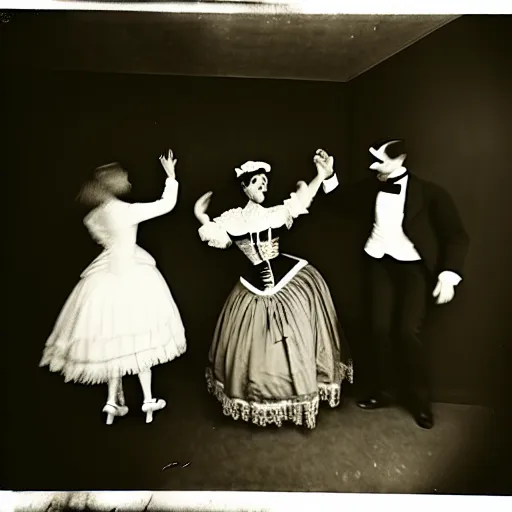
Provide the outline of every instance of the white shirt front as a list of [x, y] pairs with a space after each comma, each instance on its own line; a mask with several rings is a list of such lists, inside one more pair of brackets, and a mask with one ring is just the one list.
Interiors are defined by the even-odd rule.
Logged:
[[[372, 257], [379, 259], [388, 255], [399, 261], [407, 262], [420, 261], [421, 257], [403, 230], [403, 223], [405, 212], [405, 202], [409, 177], [406, 175], [395, 183], [402, 186], [399, 194], [392, 194], [384, 192], [379, 192], [376, 199], [374, 224], [372, 232], [365, 246], [365, 252]], [[441, 282], [454, 286], [458, 285], [462, 279], [459, 275], [451, 271], [445, 270], [440, 273], [438, 277]], [[398, 176], [407, 170], [403, 167], [390, 174], [390, 178]]]
[[[409, 177], [406, 175], [395, 183], [401, 186], [401, 190], [399, 194], [394, 194], [383, 192], [378, 192], [375, 205], [375, 217], [373, 229], [365, 247], [365, 251], [371, 256], [375, 258], [381, 258], [386, 254], [400, 261], [415, 261], [422, 260], [414, 245], [405, 234], [403, 230], [403, 224], [405, 209], [405, 204], [407, 188]], [[397, 176], [405, 172], [405, 168], [401, 168], [391, 173], [390, 178]]]

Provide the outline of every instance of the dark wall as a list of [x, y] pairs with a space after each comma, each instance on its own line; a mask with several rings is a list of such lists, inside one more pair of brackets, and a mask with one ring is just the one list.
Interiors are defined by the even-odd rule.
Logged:
[[[214, 190], [211, 213], [215, 215], [230, 207], [243, 206], [246, 202], [235, 179], [234, 168], [247, 160], [265, 160], [273, 165], [269, 201], [282, 201], [294, 190], [298, 179], [312, 180], [315, 170], [312, 159], [318, 146], [333, 148], [340, 159], [346, 159], [346, 146], [344, 86], [332, 83], [261, 80], [191, 78], [62, 72], [8, 75], [6, 85], [9, 169], [11, 212], [8, 228], [13, 229], [8, 247], [12, 258], [12, 310], [16, 310], [26, 324], [21, 362], [28, 372], [27, 387], [35, 386], [43, 371], [36, 368], [43, 345], [64, 302], [82, 271], [99, 252], [82, 224], [83, 211], [74, 201], [80, 185], [97, 165], [119, 159], [132, 176], [133, 192], [129, 200], [149, 201], [157, 199], [163, 190], [165, 174], [157, 159], [164, 149], [171, 146], [179, 159], [177, 173], [181, 188], [177, 207], [171, 214], [139, 226], [139, 243], [154, 256], [174, 295], [188, 331], [190, 358], [206, 358], [216, 319], [227, 295], [238, 277], [237, 265], [245, 263], [234, 247], [226, 252], [211, 248], [201, 242], [197, 234], [198, 224], [193, 214], [193, 204], [205, 191]], [[322, 257], [323, 247], [316, 226], [324, 224], [321, 213], [316, 217], [305, 218], [290, 235], [284, 248], [315, 263], [328, 277], [338, 300], [343, 301], [343, 287], [337, 273], [337, 260]], [[317, 111], [320, 99], [322, 112]]]
[[481, 401], [500, 396], [509, 384], [504, 382], [505, 361], [509, 360], [510, 330], [510, 303], [512, 247], [510, 204], [512, 181], [510, 150], [512, 127], [511, 91], [512, 85], [510, 70], [512, 19], [505, 16], [466, 16], [455, 21], [349, 83], [350, 120], [349, 124], [351, 171], [355, 180], [368, 171], [368, 147], [375, 140], [385, 137], [404, 137], [410, 149], [408, 167], [419, 176], [444, 186], [454, 197], [471, 238], [465, 280], [460, 286], [454, 302], [437, 310], [429, 323], [425, 337], [431, 355], [435, 388], [439, 398], [457, 401]]
[[[267, 159], [273, 166], [270, 202], [282, 201], [294, 188], [297, 180], [313, 177], [312, 154], [320, 146], [334, 153], [341, 180], [358, 179], [367, 169], [367, 148], [373, 139], [389, 135], [406, 137], [412, 149], [409, 164], [416, 174], [446, 186], [455, 197], [472, 239], [466, 278], [454, 302], [436, 311], [424, 334], [431, 353], [435, 398], [448, 401], [486, 402], [499, 394], [510, 336], [507, 332], [508, 293], [512, 279], [508, 270], [511, 253], [508, 201], [510, 186], [510, 117], [506, 112], [512, 88], [507, 72], [508, 60], [504, 43], [511, 22], [503, 17], [488, 19], [480, 17], [459, 19], [348, 84], [335, 83], [58, 72], [3, 72], [2, 117], [5, 128], [4, 192], [10, 215], [3, 224], [8, 255], [9, 339], [8, 349], [18, 356], [12, 374], [24, 371], [23, 392], [29, 396], [46, 373], [36, 367], [44, 344], [59, 311], [83, 269], [98, 252], [81, 223], [84, 212], [73, 202], [80, 185], [95, 166], [116, 159], [128, 168], [134, 187], [130, 200], [152, 201], [160, 195], [165, 177], [156, 157], [170, 145], [179, 157], [180, 198], [174, 213], [139, 227], [139, 243], [153, 254], [171, 287], [188, 329], [190, 360], [202, 361], [206, 357], [217, 315], [237, 277], [238, 255], [235, 249], [220, 252], [200, 243], [192, 210], [194, 201], [208, 189], [216, 192], [211, 207], [214, 214], [244, 202], [233, 180], [233, 168], [247, 159]], [[284, 250], [310, 260], [326, 277], [347, 333], [357, 346], [358, 326], [367, 320], [360, 306], [360, 254], [350, 234], [321, 207], [321, 197], [309, 216], [299, 221], [285, 242]]]

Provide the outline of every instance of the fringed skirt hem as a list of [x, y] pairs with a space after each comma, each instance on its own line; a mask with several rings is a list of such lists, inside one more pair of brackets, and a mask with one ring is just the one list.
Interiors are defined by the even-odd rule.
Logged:
[[352, 367], [341, 363], [340, 374], [343, 376], [339, 382], [331, 383], [318, 383], [318, 391], [316, 392], [287, 399], [271, 400], [265, 400], [264, 402], [250, 401], [238, 398], [232, 398], [226, 395], [223, 384], [215, 379], [212, 369], [207, 367], [205, 374], [208, 391], [222, 404], [223, 414], [235, 420], [241, 419], [263, 427], [270, 425], [281, 427], [284, 422], [291, 422], [298, 426], [305, 426], [310, 429], [315, 429], [320, 401], [325, 401], [333, 408], [339, 406], [341, 398], [342, 382], [344, 378], [351, 381]]

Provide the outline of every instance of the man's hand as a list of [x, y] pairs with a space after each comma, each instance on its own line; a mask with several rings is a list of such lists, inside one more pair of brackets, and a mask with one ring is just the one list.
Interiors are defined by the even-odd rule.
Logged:
[[318, 175], [324, 180], [330, 178], [334, 173], [334, 158], [328, 155], [326, 151], [321, 149], [317, 150], [313, 160], [317, 169]]
[[447, 283], [445, 280], [439, 279], [433, 293], [433, 297], [437, 299], [436, 302], [438, 304], [445, 304], [450, 302], [454, 298], [455, 292], [455, 287], [452, 283]]
[[162, 166], [167, 174], [169, 178], [175, 179], [175, 167], [178, 159], [174, 159], [172, 150], [169, 149], [167, 155], [163, 154], [159, 157], [160, 162]]

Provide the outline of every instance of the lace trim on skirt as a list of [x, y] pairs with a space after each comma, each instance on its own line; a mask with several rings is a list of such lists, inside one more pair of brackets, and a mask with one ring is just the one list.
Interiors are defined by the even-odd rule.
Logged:
[[241, 419], [247, 422], [251, 422], [259, 426], [275, 425], [281, 427], [284, 421], [290, 421], [299, 426], [305, 426], [311, 429], [315, 428], [319, 407], [319, 401], [326, 401], [330, 407], [335, 408], [340, 404], [341, 394], [341, 382], [345, 379], [352, 383], [352, 364], [346, 365], [340, 362], [339, 373], [341, 377], [340, 382], [330, 383], [318, 383], [318, 392], [298, 396], [290, 399], [260, 402], [248, 401], [237, 398], [230, 398], [225, 394], [223, 385], [215, 379], [212, 369], [207, 367], [205, 374], [208, 390], [222, 405], [224, 414], [236, 420]]
[[174, 337], [169, 343], [159, 346], [149, 348], [145, 350], [111, 359], [107, 361], [79, 361], [70, 359], [65, 352], [52, 345], [46, 348], [39, 366], [48, 366], [51, 372], [60, 373], [64, 376], [66, 382], [74, 382], [82, 384], [98, 384], [107, 382], [109, 379], [138, 374], [148, 370], [157, 365], [169, 362], [182, 355], [186, 350], [186, 344], [185, 335]]

